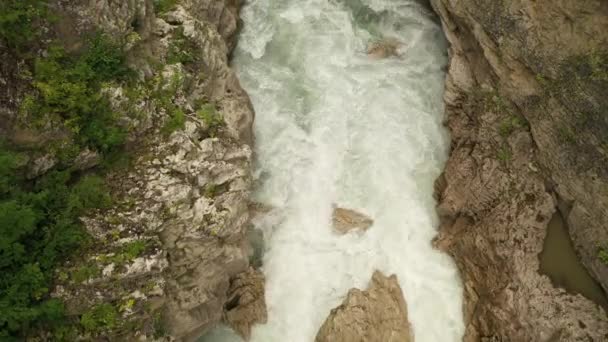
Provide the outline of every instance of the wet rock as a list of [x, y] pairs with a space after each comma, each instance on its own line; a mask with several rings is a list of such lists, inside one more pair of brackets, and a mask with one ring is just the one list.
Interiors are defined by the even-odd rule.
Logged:
[[343, 303], [332, 311], [318, 332], [315, 342], [409, 342], [413, 341], [410, 324], [408, 320], [407, 306], [396, 276], [387, 277], [376, 271], [367, 290], [351, 289]]
[[375, 59], [380, 59], [392, 57], [400, 57], [399, 49], [404, 45], [396, 39], [387, 38], [377, 42], [371, 43], [367, 50], [367, 55]]
[[354, 210], [336, 207], [334, 207], [332, 218], [332, 222], [334, 230], [341, 234], [345, 234], [354, 231], [365, 231], [370, 228], [373, 224], [373, 220], [367, 216]]
[[267, 312], [265, 300], [265, 277], [260, 271], [251, 268], [246, 272], [241, 273], [231, 280], [230, 287], [228, 291], [228, 300], [224, 306], [224, 321], [229, 325], [248, 342], [251, 334], [251, 327], [255, 324], [262, 324], [267, 322]]

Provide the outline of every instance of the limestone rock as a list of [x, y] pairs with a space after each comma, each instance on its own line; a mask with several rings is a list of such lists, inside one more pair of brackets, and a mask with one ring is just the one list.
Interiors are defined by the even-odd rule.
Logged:
[[[603, 341], [608, 339], [608, 319], [604, 310], [590, 300], [555, 287], [546, 276], [539, 274], [539, 258], [549, 221], [559, 208], [567, 219], [571, 236], [583, 262], [595, 277], [608, 289], [608, 268], [598, 260], [596, 242], [608, 240], [608, 175], [606, 151], [601, 147], [608, 125], [602, 113], [608, 105], [606, 80], [592, 71], [598, 60], [605, 60], [603, 53], [608, 31], [608, 7], [594, 0], [524, 1], [431, 0], [433, 7], [439, 15], [450, 46], [450, 62], [444, 98], [452, 141], [451, 154], [441, 178], [436, 182], [438, 209], [442, 222], [436, 245], [454, 258], [460, 270], [464, 284], [466, 333], [464, 341]], [[576, 111], [588, 111], [588, 121], [581, 121]]]
[[373, 220], [367, 216], [356, 211], [349, 209], [334, 207], [332, 217], [332, 221], [333, 227], [337, 232], [341, 234], [345, 234], [352, 231], [365, 231], [370, 228], [373, 224]]
[[252, 324], [262, 324], [267, 322], [267, 312], [265, 300], [265, 277], [260, 271], [251, 268], [246, 272], [240, 273], [231, 280], [228, 292], [228, 300], [224, 307], [224, 320], [230, 326], [247, 341], [250, 339]]
[[396, 276], [387, 277], [377, 271], [373, 275], [369, 287], [364, 291], [357, 289], [351, 289], [343, 303], [338, 307], [332, 310], [329, 316], [318, 332], [315, 342], [413, 342], [412, 334], [407, 312], [407, 306]]
[[[120, 40], [125, 37], [133, 39], [126, 47], [129, 65], [136, 71], [143, 84], [134, 102], [120, 84], [112, 84], [103, 89], [116, 113], [129, 129], [127, 144], [132, 161], [128, 168], [111, 171], [106, 178], [114, 200], [113, 207], [102, 212], [93, 212], [82, 218], [85, 227], [97, 242], [83, 259], [91, 266], [77, 282], [64, 276], [53, 293], [66, 300], [69, 314], [79, 315], [100, 302], [134, 307], [121, 311], [122, 329], [98, 332], [97, 340], [153, 340], [157, 324], [162, 324], [166, 339], [181, 341], [195, 341], [208, 330], [223, 320], [225, 304], [238, 297], [241, 305], [228, 312], [227, 316], [245, 335], [252, 323], [262, 319], [261, 311], [252, 312], [253, 304], [263, 307], [263, 277], [246, 278], [251, 248], [247, 240], [249, 217], [248, 200], [252, 182], [251, 174], [254, 112], [248, 96], [240, 86], [228, 60], [237, 32], [240, 1], [194, 0], [179, 1], [165, 13], [156, 15], [151, 0], [58, 2], [57, 10], [62, 14], [57, 23], [57, 36], [69, 49], [78, 48], [87, 32], [101, 30]], [[169, 90], [170, 101], [184, 113], [183, 127], [170, 132], [162, 131], [171, 115], [154, 95]], [[186, 40], [194, 61], [168, 63], [169, 50], [180, 40]], [[223, 121], [214, 132], [197, 113], [202, 104], [214, 108]], [[93, 154], [84, 151], [77, 164], [85, 169], [95, 163]], [[64, 267], [70, 274], [79, 271], [82, 265], [68, 263]], [[255, 313], [254, 319], [247, 321], [244, 316]], [[250, 295], [256, 295], [254, 302], [247, 301]], [[135, 292], [137, 298], [124, 297]]]
[[50, 154], [45, 154], [34, 159], [29, 163], [26, 176], [29, 180], [37, 177], [45, 173], [56, 165], [58, 161], [54, 155]]

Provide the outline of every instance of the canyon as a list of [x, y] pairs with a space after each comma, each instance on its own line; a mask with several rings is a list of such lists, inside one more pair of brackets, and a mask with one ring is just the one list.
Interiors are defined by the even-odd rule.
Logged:
[[[608, 229], [608, 49], [608, 3], [598, 0], [376, 0], [283, 0], [156, 0], [102, 1], [27, 0], [47, 6], [54, 18], [27, 21], [42, 27], [25, 53], [4, 30], [6, 18], [0, 16], [0, 134], [20, 157], [14, 167], [25, 187], [35, 189], [56, 172], [70, 172], [69, 187], [94, 174], [103, 178], [111, 203], [85, 212], [79, 219], [88, 241], [47, 274], [51, 285], [31, 296], [36, 303], [63, 302], [62, 324], [43, 318], [20, 324], [0, 314], [0, 337], [30, 340], [255, 342], [298, 341], [608, 341]], [[119, 151], [130, 159], [123, 168], [105, 165], [114, 156], [104, 145], [79, 142], [85, 126], [74, 129], [75, 118], [56, 108], [46, 123], [34, 116], [32, 101], [52, 95], [40, 75], [61, 69], [64, 64], [43, 64], [56, 56], [56, 44], [68, 56], [86, 56], [91, 49], [102, 57], [85, 60], [102, 72], [113, 59], [94, 49], [99, 33], [118, 44], [129, 72], [101, 83], [94, 96], [102, 97], [125, 136]], [[2, 188], [5, 170], [0, 170], [0, 205], [13, 201]], [[80, 68], [65, 79], [87, 75]], [[65, 63], [75, 57], [62, 57], [52, 63]], [[12, 0], [3, 9], [20, 9]], [[73, 103], [59, 95], [57, 103]]]

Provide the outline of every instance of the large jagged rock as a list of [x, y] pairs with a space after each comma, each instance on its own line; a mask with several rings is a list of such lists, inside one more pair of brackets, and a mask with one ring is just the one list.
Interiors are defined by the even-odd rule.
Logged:
[[351, 289], [343, 303], [332, 311], [320, 329], [316, 337], [315, 342], [409, 342], [413, 341], [410, 325], [407, 313], [407, 306], [396, 276], [387, 277], [377, 271], [373, 275], [369, 287], [364, 291], [357, 289]]
[[341, 234], [345, 234], [351, 231], [365, 231], [370, 228], [373, 224], [373, 220], [367, 216], [356, 211], [349, 209], [342, 208], [334, 206], [332, 217], [332, 223], [334, 230]]
[[251, 338], [251, 327], [255, 324], [262, 324], [267, 322], [267, 312], [265, 300], [265, 278], [262, 272], [251, 268], [246, 272], [239, 274], [231, 281], [228, 293], [228, 300], [224, 307], [224, 321], [236, 331], [242, 337], [247, 341]]
[[447, 123], [452, 135], [452, 150], [443, 175], [435, 184], [442, 224], [436, 245], [454, 257], [462, 275], [465, 292], [466, 341], [603, 341], [608, 339], [608, 320], [603, 309], [580, 295], [571, 294], [553, 286], [549, 278], [539, 273], [539, 256], [550, 219], [559, 208], [567, 219], [571, 236], [585, 266], [608, 290], [608, 267], [597, 258], [598, 245], [608, 240], [608, 178], [606, 141], [608, 120], [604, 114], [608, 106], [606, 41], [608, 37], [608, 5], [592, 0], [528, 1], [431, 0], [450, 43], [450, 62], [445, 95]]

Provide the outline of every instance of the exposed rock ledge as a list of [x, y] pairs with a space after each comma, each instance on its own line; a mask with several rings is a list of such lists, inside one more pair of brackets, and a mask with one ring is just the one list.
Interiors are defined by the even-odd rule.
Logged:
[[550, 219], [559, 208], [566, 219], [576, 249], [587, 269], [608, 290], [608, 268], [598, 257], [598, 246], [608, 241], [608, 118], [605, 114], [608, 103], [608, 55], [605, 47], [608, 36], [608, 7], [605, 2], [593, 0], [484, 1], [476, 0], [431, 0], [432, 5], [441, 18], [445, 33], [450, 43], [450, 62], [445, 95], [447, 121], [452, 137], [451, 154], [443, 175], [436, 183], [442, 226], [436, 245], [453, 256], [461, 272], [465, 291], [466, 341], [608, 341], [608, 320], [603, 309], [586, 298], [554, 287], [547, 276], [539, 274], [539, 256]]
[[338, 307], [332, 310], [329, 316], [318, 332], [315, 342], [413, 342], [407, 312], [407, 306], [396, 276], [387, 277], [376, 271], [367, 290], [351, 289], [343, 303]]

